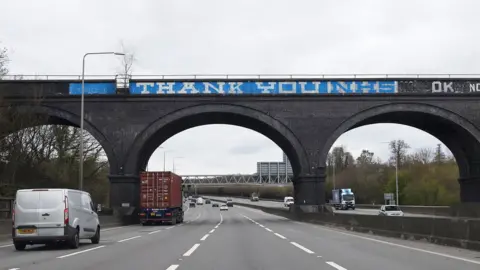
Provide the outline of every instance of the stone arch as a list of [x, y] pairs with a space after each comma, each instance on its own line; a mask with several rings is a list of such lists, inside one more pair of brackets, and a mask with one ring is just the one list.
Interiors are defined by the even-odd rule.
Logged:
[[[41, 116], [46, 116], [47, 118], [45, 123], [40, 123], [46, 125], [50, 124], [55, 125], [65, 125], [80, 128], [80, 116], [64, 110], [44, 105], [36, 105], [32, 106], [22, 105], [16, 105], [11, 107], [16, 109], [14, 110], [19, 113], [40, 115]], [[101, 145], [107, 156], [111, 171], [117, 169], [117, 160], [113, 148], [110, 143], [100, 130], [95, 127], [95, 126], [86, 119], [84, 119], [84, 129], [90, 133], [99, 143]]]
[[480, 131], [471, 122], [457, 114], [448, 110], [433, 105], [418, 103], [394, 103], [374, 107], [355, 114], [340, 124], [324, 144], [320, 159], [320, 164], [326, 164], [327, 155], [334, 142], [344, 133], [355, 128], [371, 124], [384, 123], [391, 123], [402, 124], [420, 129], [434, 136], [444, 143], [450, 149], [456, 160], [459, 168], [460, 178], [469, 178], [480, 173], [480, 166], [473, 166], [475, 158], [478, 154], [480, 150]]
[[299, 175], [309, 170], [307, 156], [303, 147], [292, 131], [285, 125], [267, 114], [251, 108], [237, 105], [225, 104], [202, 104], [180, 109], [158, 119], [152, 123], [138, 136], [129, 152], [125, 169], [126, 173], [136, 174], [140, 170], [145, 167], [150, 157], [158, 146], [171, 137], [187, 129], [208, 124], [229, 124], [246, 128], [256, 131], [270, 139], [278, 145], [287, 155], [291, 163], [295, 175]]

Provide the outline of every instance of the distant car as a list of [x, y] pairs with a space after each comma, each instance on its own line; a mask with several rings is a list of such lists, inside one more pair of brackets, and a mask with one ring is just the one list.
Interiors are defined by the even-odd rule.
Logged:
[[219, 207], [219, 204], [218, 203], [214, 203], [213, 202], [212, 207]]
[[205, 204], [211, 204], [211, 200], [207, 199], [205, 200]]
[[259, 201], [259, 197], [255, 195], [252, 195], [250, 199], [252, 201]]
[[220, 207], [220, 211], [225, 211], [223, 210], [228, 211], [228, 207], [227, 204], [222, 204]]
[[284, 198], [284, 205], [285, 207], [289, 207], [289, 206], [294, 204], [294, 198], [289, 196], [288, 196]]
[[379, 214], [381, 216], [404, 216], [404, 214], [400, 207], [396, 205], [382, 205], [380, 209]]
[[189, 204], [189, 207], [196, 207], [196, 203], [191, 201]]
[[233, 207], [233, 202], [230, 198], [229, 202], [227, 199], [226, 206], [231, 207]]

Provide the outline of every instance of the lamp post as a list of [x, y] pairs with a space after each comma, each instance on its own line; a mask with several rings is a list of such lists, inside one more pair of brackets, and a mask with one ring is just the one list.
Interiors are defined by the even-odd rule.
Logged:
[[[397, 207], [399, 204], [399, 196], [398, 179], [398, 155], [399, 154], [395, 153], [395, 173], [396, 191], [396, 195], [395, 199]], [[390, 144], [390, 142], [383, 142], [381, 143], [386, 143]], [[397, 139], [396, 142], [398, 141]]]
[[81, 99], [80, 126], [80, 148], [79, 159], [80, 157], [79, 164], [79, 190], [83, 190], [83, 166], [84, 144], [83, 140], [84, 126], [84, 108], [85, 76], [85, 60], [88, 55], [118, 55], [122, 56], [126, 54], [115, 52], [93, 52], [91, 53], [87, 53], [83, 56], [82, 67]]

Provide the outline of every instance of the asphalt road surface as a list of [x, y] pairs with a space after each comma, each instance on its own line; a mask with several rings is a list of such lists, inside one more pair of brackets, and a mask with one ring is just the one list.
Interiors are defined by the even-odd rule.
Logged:
[[392, 270], [420, 269], [425, 270], [450, 270], [454, 269], [471, 270], [480, 270], [480, 252], [476, 252], [420, 242], [379, 237], [342, 231], [321, 226], [293, 221], [257, 210], [238, 206], [231, 207], [228, 211], [222, 211], [207, 204], [189, 209], [185, 215], [185, 223], [174, 226], [141, 226], [137, 225], [106, 229], [102, 234], [101, 242], [97, 246], [86, 242], [77, 250], [62, 248], [47, 249], [43, 246], [33, 246], [24, 251], [16, 251], [9, 241], [0, 243], [0, 269], [33, 270], [71, 269], [132, 270], [154, 269], [169, 270], [181, 269], [200, 270], [247, 270], [251, 269], [274, 270], [284, 269], [359, 270], [387, 269]]
[[[263, 206], [273, 208], [279, 208], [286, 209], [283, 204], [283, 202], [269, 201], [262, 201], [262, 200], [254, 202], [250, 201], [250, 199], [236, 198], [232, 198], [232, 202], [238, 202], [247, 204], [251, 204]], [[347, 210], [334, 210], [335, 213], [345, 214], [362, 215], [378, 215], [380, 209], [363, 209], [357, 208], [354, 210], [351, 209]], [[414, 214], [408, 213], [404, 213], [404, 216], [409, 217], [437, 217], [439, 216], [430, 215]], [[227, 197], [223, 196], [211, 196], [209, 195], [204, 197], [222, 200], [226, 200]]]

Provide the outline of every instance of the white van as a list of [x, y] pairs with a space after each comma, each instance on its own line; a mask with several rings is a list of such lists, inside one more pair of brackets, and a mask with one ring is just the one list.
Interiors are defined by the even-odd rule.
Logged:
[[204, 203], [204, 199], [201, 197], [198, 198], [196, 203], [198, 204], [196, 205], [203, 205]]
[[14, 246], [18, 250], [24, 250], [27, 244], [46, 244], [58, 242], [65, 242], [73, 249], [79, 248], [79, 239], [90, 239], [92, 243], [98, 244], [100, 240], [100, 226], [97, 213], [89, 193], [77, 190], [63, 189], [24, 189], [17, 191], [12, 215], [13, 223], [12, 234]]

